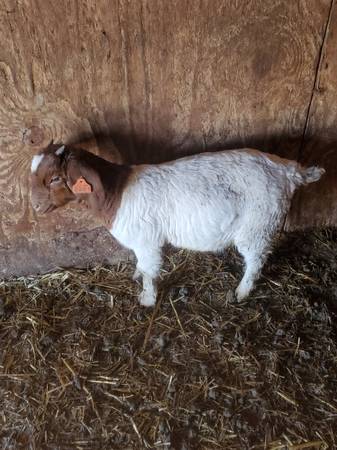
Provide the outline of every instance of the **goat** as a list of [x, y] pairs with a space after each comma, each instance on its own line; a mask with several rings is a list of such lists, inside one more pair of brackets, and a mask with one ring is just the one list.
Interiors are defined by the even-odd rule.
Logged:
[[305, 168], [296, 162], [251, 149], [245, 149], [203, 153], [160, 164], [137, 165], [113, 164], [84, 150], [69, 146], [52, 144], [31, 159], [32, 206], [38, 213], [46, 213], [80, 197], [95, 214], [99, 215], [110, 232], [122, 245], [134, 251], [137, 261], [134, 279], [141, 275], [143, 280], [143, 289], [140, 295], [140, 304], [147, 306], [155, 305], [157, 292], [156, 283], [162, 259], [161, 250], [165, 243], [190, 250], [218, 252], [233, 244], [244, 258], [245, 266], [244, 275], [236, 290], [236, 296], [239, 302], [249, 295], [272, 247], [273, 238], [283, 225], [295, 190], [300, 186], [319, 180], [326, 170], [318, 167]]

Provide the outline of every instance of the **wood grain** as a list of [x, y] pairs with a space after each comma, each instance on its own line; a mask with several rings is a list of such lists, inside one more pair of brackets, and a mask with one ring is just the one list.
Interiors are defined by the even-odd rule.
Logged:
[[142, 14], [146, 37], [145, 58], [150, 88], [148, 94], [150, 112], [147, 116], [147, 139], [143, 158], [160, 160], [186, 153], [223, 146], [228, 148], [246, 145], [258, 146], [285, 155], [296, 155], [304, 126], [306, 109], [310, 98], [314, 73], [329, 3], [325, 2], [243, 1], [199, 1], [183, 2], [179, 1], [165, 2], [147, 2]]
[[309, 113], [307, 130], [305, 136], [303, 151], [300, 156], [300, 161], [305, 165], [318, 165], [326, 168], [326, 174], [319, 182], [300, 190], [294, 199], [292, 211], [289, 220], [289, 228], [297, 228], [331, 226], [337, 226], [337, 104], [337, 7], [333, 4], [330, 21], [328, 25], [326, 40], [318, 72]]
[[[33, 272], [51, 266], [33, 250], [17, 261], [18, 244], [24, 249], [41, 247], [42, 253], [56, 254], [51, 241], [67, 234], [91, 229], [98, 224], [85, 212], [66, 209], [41, 218], [37, 217], [30, 207], [28, 178], [31, 155], [51, 140], [73, 143], [96, 136], [96, 143], [92, 150], [107, 158], [114, 157], [115, 142], [123, 159], [132, 162], [162, 161], [186, 154], [211, 149], [249, 145], [296, 158], [303, 131], [321, 44], [330, 4], [330, 0], [304, 0], [293, 2], [281, 0], [172, 0], [168, 1], [146, 0], [131, 1], [127, 0], [2, 0], [0, 7], [0, 206], [2, 212], [0, 226], [0, 273]], [[79, 263], [88, 251], [80, 245], [77, 257]]]

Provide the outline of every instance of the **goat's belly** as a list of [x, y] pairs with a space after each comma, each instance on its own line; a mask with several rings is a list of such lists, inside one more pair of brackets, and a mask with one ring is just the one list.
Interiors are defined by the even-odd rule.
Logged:
[[214, 252], [219, 251], [230, 245], [234, 237], [236, 227], [234, 226], [238, 219], [235, 211], [226, 211], [221, 210], [221, 205], [217, 208], [213, 207], [208, 209], [199, 207], [187, 214], [183, 210], [180, 216], [177, 214], [166, 223], [167, 227], [167, 231], [166, 240], [176, 247], [197, 251], [209, 251]]
[[220, 231], [217, 233], [209, 233], [207, 234], [200, 232], [201, 231], [196, 229], [194, 230], [186, 231], [178, 233], [173, 233], [167, 237], [167, 241], [175, 247], [182, 248], [194, 251], [209, 252], [216, 252], [221, 250], [228, 246], [231, 242], [231, 236], [227, 234]]

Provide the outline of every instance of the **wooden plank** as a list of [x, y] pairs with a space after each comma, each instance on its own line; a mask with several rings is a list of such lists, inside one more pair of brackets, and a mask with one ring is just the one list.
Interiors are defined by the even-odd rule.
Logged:
[[300, 190], [294, 199], [292, 211], [288, 222], [289, 228], [304, 228], [308, 227], [337, 226], [337, 104], [337, 10], [336, 5], [332, 3], [331, 15], [327, 31], [326, 40], [323, 50], [308, 119], [307, 131], [305, 137], [303, 152], [300, 157], [300, 161], [305, 165], [318, 165], [326, 168], [326, 175], [318, 182]]
[[154, 159], [158, 161], [201, 150], [221, 147], [230, 148], [248, 145], [254, 146], [288, 156], [296, 157], [304, 126], [307, 107], [311, 94], [320, 45], [329, 8], [329, 1], [290, 2], [282, 1], [177, 1], [164, 2], [146, 2], [141, 14], [145, 33], [144, 65], [149, 88], [145, 93], [148, 100], [145, 148], [139, 145], [142, 141], [136, 142], [135, 148], [142, 148], [142, 160]]
[[[303, 129], [321, 42], [330, 4], [329, 0], [303, 0], [299, 2], [276, 0], [237, 1], [233, 0], [172, 0], [168, 1], [86, 0], [2, 0], [0, 8], [1, 49], [0, 53], [0, 207], [2, 212], [0, 226], [0, 273], [9, 273], [6, 266], [22, 274], [22, 267], [33, 272], [44, 265], [34, 252], [28, 252], [22, 261], [15, 258], [19, 242], [23, 249], [40, 246], [43, 254], [56, 253], [50, 241], [68, 233], [95, 228], [95, 220], [82, 211], [73, 212], [68, 208], [42, 218], [37, 217], [30, 207], [28, 178], [31, 155], [53, 138], [57, 141], [74, 142], [97, 135], [98, 139], [98, 152], [108, 157], [110, 149], [103, 151], [102, 142], [112, 135], [123, 157], [132, 162], [158, 161], [210, 148], [252, 145], [284, 155], [296, 156]], [[76, 261], [81, 262], [87, 250], [80, 244]], [[95, 246], [95, 240], [89, 240], [91, 246]]]

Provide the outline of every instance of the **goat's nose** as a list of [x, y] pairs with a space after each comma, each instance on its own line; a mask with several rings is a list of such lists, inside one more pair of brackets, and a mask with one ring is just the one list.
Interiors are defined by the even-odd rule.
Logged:
[[37, 211], [39, 211], [40, 207], [40, 205], [41, 204], [37, 203], [33, 205], [33, 208]]

